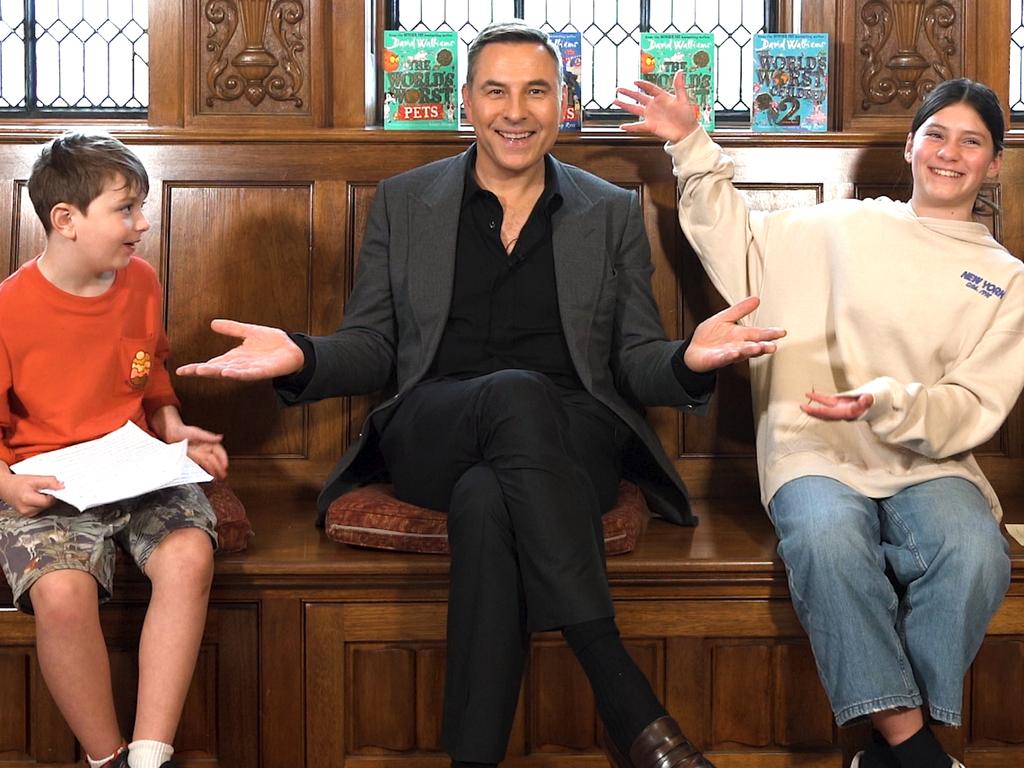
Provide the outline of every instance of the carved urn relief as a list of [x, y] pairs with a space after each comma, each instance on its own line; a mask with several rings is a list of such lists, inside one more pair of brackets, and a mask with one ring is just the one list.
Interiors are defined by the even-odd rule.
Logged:
[[[304, 107], [303, 90], [308, 55], [305, 42], [308, 37], [308, 23], [303, 5], [299, 0], [206, 0], [203, 7], [205, 34], [202, 59], [206, 90], [201, 108], [203, 112], [252, 112], [281, 111], [267, 106], [276, 103], [298, 109]], [[239, 101], [244, 97], [249, 106]]]
[[955, 35], [960, 22], [956, 8], [946, 0], [870, 0], [861, 7], [859, 18], [860, 63], [861, 109], [867, 111], [895, 102], [904, 110], [909, 110], [940, 81], [954, 77], [953, 57], [958, 53]]

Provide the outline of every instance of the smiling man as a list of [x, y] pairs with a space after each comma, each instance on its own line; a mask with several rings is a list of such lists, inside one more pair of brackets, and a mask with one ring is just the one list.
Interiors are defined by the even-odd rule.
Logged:
[[779, 332], [736, 325], [758, 302], [745, 300], [700, 324], [689, 341], [667, 341], [650, 288], [651, 265], [637, 195], [552, 158], [564, 96], [559, 53], [544, 33], [519, 23], [489, 25], [470, 46], [464, 103], [478, 140], [469, 150], [380, 183], [359, 258], [359, 270], [340, 330], [321, 338], [218, 319], [212, 328], [244, 340], [240, 346], [206, 363], [183, 366], [178, 373], [249, 379], [277, 377], [277, 392], [290, 404], [393, 387], [394, 396], [377, 408], [326, 483], [319, 501], [321, 514], [340, 493], [386, 474], [404, 501], [447, 512], [451, 561], [443, 740], [455, 766], [492, 766], [503, 760], [516, 704], [530, 631], [561, 630], [587, 673], [610, 738], [609, 753], [617, 766], [697, 768], [710, 765], [685, 739], [621, 644], [604, 571], [601, 515], [615, 504], [620, 476], [637, 481], [655, 512], [678, 524], [694, 524], [684, 487], [637, 406], [658, 404], [698, 410], [709, 400], [715, 367], [774, 351]]

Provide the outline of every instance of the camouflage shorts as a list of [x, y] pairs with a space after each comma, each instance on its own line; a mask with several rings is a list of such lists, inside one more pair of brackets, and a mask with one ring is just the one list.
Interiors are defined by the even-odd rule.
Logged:
[[11, 587], [16, 608], [32, 614], [29, 590], [42, 575], [54, 570], [75, 569], [91, 573], [99, 584], [101, 602], [109, 600], [112, 594], [116, 552], [115, 542], [128, 552], [141, 570], [159, 543], [175, 529], [197, 528], [206, 531], [216, 548], [215, 515], [204, 493], [198, 485], [190, 484], [163, 489], [81, 512], [59, 500], [44, 513], [31, 517], [17, 515], [4, 503], [0, 501], [0, 564]]

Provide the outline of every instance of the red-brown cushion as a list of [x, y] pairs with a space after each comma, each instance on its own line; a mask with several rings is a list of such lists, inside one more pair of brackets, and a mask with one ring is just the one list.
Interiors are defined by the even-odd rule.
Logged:
[[249, 538], [253, 536], [253, 530], [243, 504], [226, 482], [215, 480], [200, 486], [208, 498], [215, 513], [217, 521], [215, 528], [218, 538], [218, 551], [228, 553], [244, 551], [247, 546]]
[[[331, 504], [326, 515], [325, 528], [327, 536], [337, 542], [358, 546], [407, 552], [448, 554], [447, 514], [400, 501], [393, 495], [392, 486], [385, 484], [373, 484], [358, 488], [341, 496]], [[602, 517], [606, 555], [622, 554], [631, 551], [645, 528], [649, 514], [643, 494], [632, 482], [620, 481], [617, 505]]]

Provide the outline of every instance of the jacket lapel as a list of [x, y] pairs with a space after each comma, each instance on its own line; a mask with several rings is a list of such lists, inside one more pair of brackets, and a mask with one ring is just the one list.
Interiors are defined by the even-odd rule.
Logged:
[[592, 320], [603, 281], [606, 257], [599, 227], [604, 218], [604, 202], [591, 200], [578, 186], [557, 160], [555, 167], [564, 202], [552, 218], [554, 264], [560, 313], [568, 349], [583, 383], [587, 386], [591, 385], [592, 373], [589, 368], [587, 351], [589, 347]]
[[407, 270], [411, 308], [418, 327], [422, 330], [422, 343], [421, 358], [429, 363], [441, 338], [446, 322], [452, 294], [461, 202], [469, 153], [465, 152], [453, 158], [437, 178], [424, 189], [409, 192], [409, 206]]

